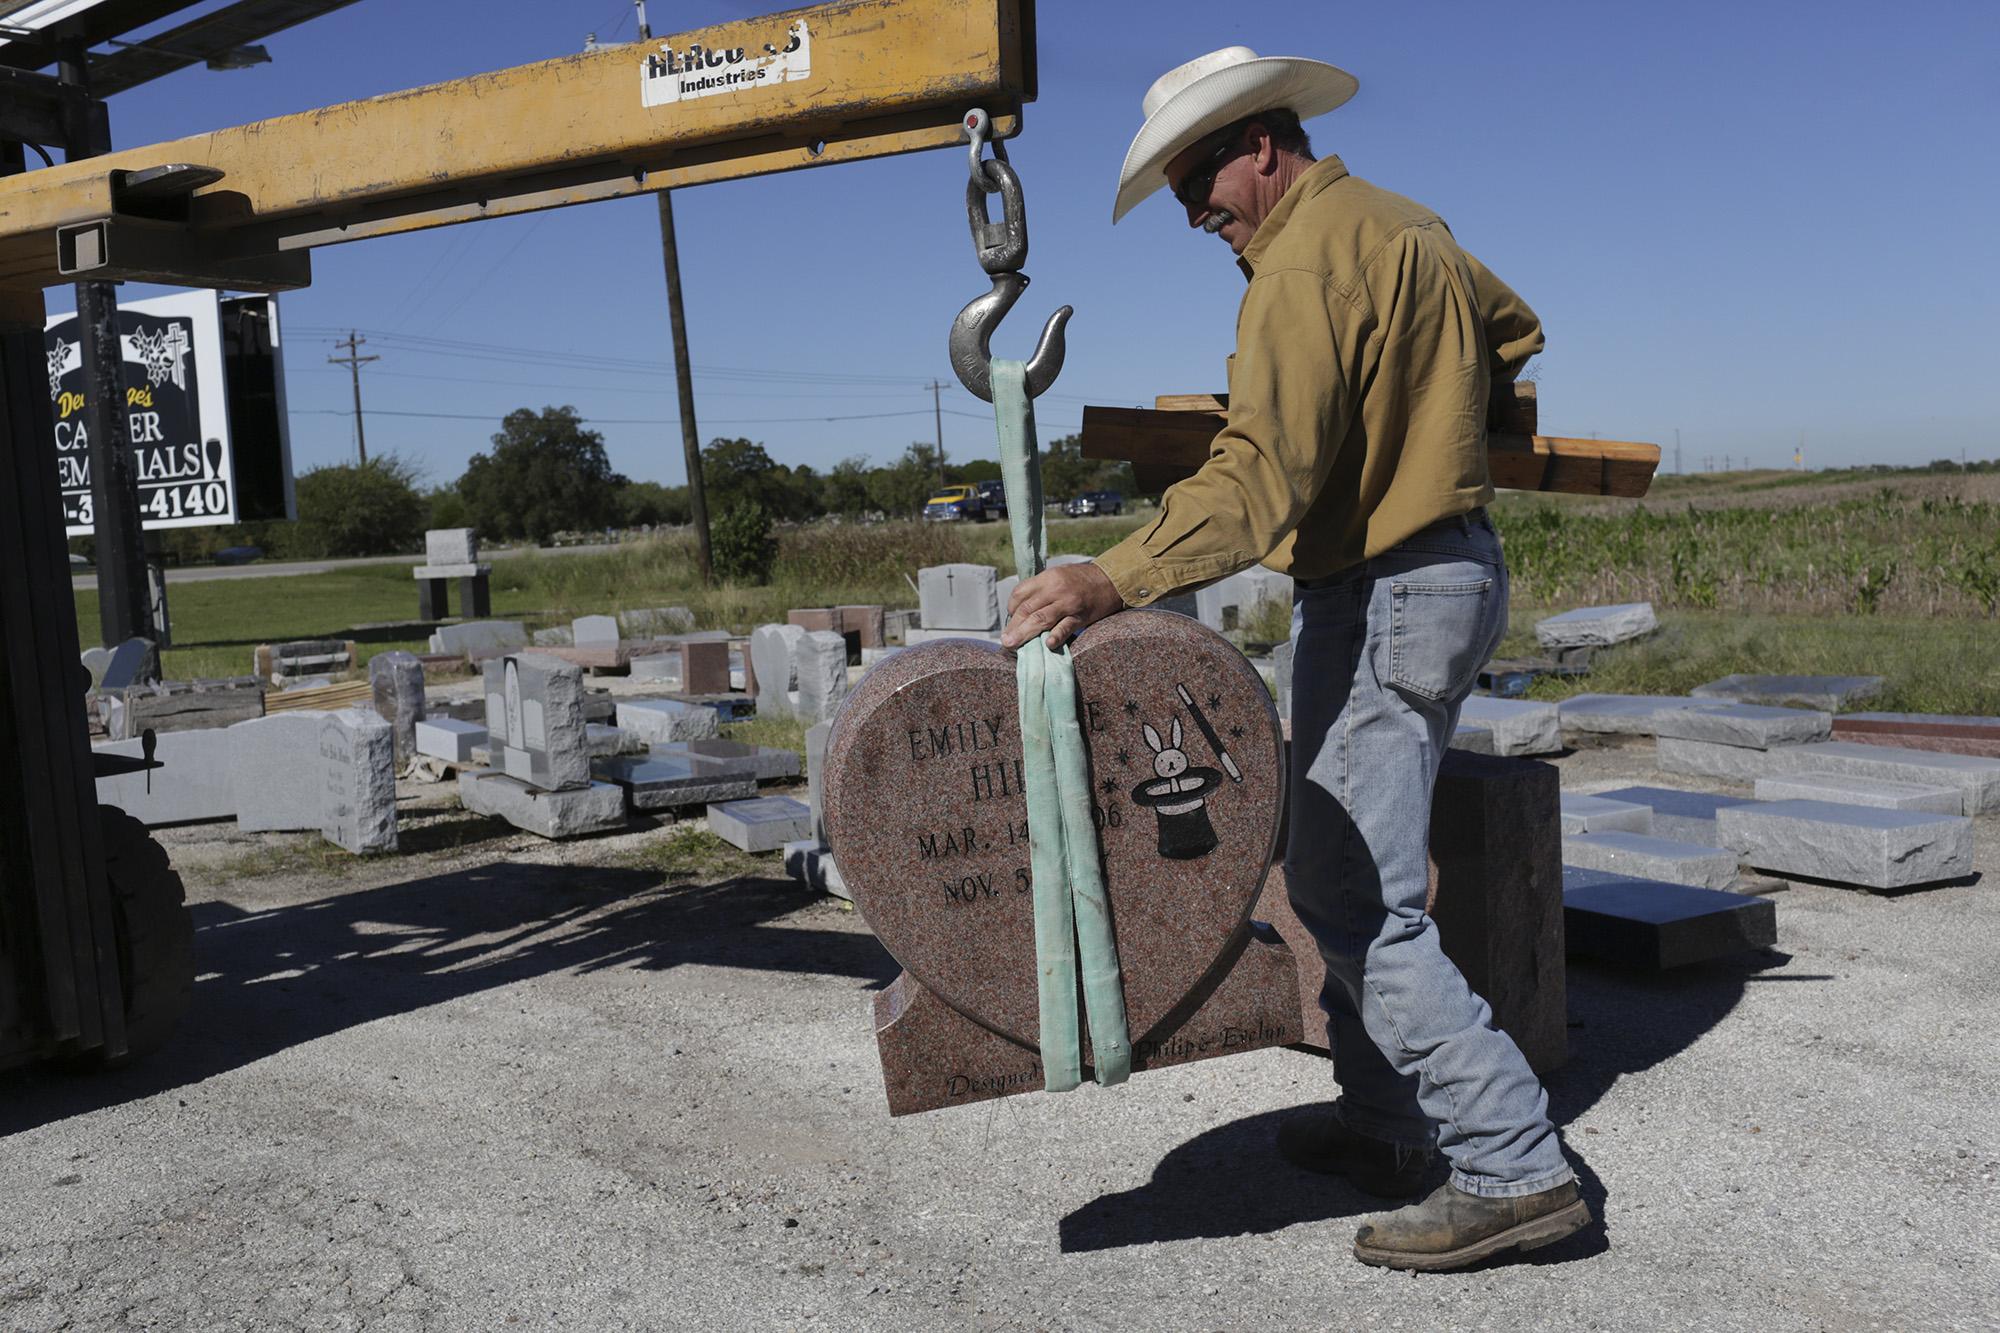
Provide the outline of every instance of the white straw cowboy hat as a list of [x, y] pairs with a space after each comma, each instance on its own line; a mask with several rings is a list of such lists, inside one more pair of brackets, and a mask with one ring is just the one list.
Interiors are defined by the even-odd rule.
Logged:
[[1353, 96], [1359, 84], [1352, 75], [1328, 63], [1296, 57], [1260, 57], [1247, 46], [1232, 46], [1198, 57], [1167, 72], [1152, 84], [1141, 103], [1145, 121], [1124, 158], [1114, 210], [1114, 223], [1145, 198], [1165, 185], [1164, 167], [1176, 156], [1207, 135], [1245, 117], [1278, 108], [1291, 109], [1302, 121], [1335, 109]]

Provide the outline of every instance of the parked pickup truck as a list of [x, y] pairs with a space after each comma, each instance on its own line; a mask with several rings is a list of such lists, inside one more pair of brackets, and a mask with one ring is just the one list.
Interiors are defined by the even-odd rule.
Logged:
[[976, 520], [984, 521], [988, 516], [977, 488], [970, 484], [955, 484], [937, 487], [924, 506], [923, 517], [927, 520], [939, 521]]

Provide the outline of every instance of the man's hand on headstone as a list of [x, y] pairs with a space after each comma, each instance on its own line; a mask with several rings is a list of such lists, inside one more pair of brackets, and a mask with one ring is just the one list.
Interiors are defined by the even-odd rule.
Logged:
[[1040, 632], [1051, 649], [1059, 649], [1085, 627], [1124, 608], [1124, 602], [1116, 587], [1094, 562], [1057, 566], [1019, 584], [1010, 598], [1007, 621], [1001, 640], [1003, 647], [1014, 651]]

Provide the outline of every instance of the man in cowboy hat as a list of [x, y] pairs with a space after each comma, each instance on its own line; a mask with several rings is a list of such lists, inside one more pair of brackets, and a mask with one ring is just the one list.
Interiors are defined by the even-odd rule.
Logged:
[[1123, 163], [1113, 221], [1165, 184], [1191, 225], [1226, 242], [1248, 280], [1230, 369], [1228, 418], [1201, 470], [1165, 493], [1158, 516], [1092, 563], [1053, 568], [1017, 587], [1003, 641], [1011, 649], [1042, 633], [1053, 648], [1101, 617], [1212, 581], [1257, 561], [1295, 577], [1292, 806], [1286, 868], [1293, 905], [1321, 947], [1339, 1101], [1284, 1124], [1277, 1145], [1286, 1158], [1389, 1198], [1418, 1194], [1434, 1144], [1451, 1162], [1450, 1179], [1422, 1201], [1374, 1219], [1355, 1236], [1357, 1259], [1400, 1268], [1445, 1269], [1563, 1238], [1589, 1222], [1534, 1073], [1443, 951], [1425, 907], [1431, 791], [1462, 703], [1505, 630], [1508, 575], [1485, 505], [1491, 498], [1483, 427], [1491, 384], [1511, 380], [1544, 342], [1537, 317], [1510, 289], [1459, 247], [1435, 213], [1351, 176], [1337, 156], [1315, 160], [1300, 122], [1343, 104], [1358, 86], [1350, 74], [1315, 60], [1261, 57], [1240, 45], [1202, 56], [1161, 76], [1143, 98], [1144, 122]]

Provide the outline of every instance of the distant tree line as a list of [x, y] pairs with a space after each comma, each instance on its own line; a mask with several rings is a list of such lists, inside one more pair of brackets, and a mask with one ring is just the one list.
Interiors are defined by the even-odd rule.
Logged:
[[[255, 545], [270, 557], [331, 558], [401, 553], [420, 550], [426, 528], [472, 526], [488, 540], [548, 543], [559, 535], [686, 525], [692, 518], [688, 487], [627, 479], [612, 468], [600, 432], [589, 429], [573, 406], [517, 409], [506, 416], [486, 451], [473, 455], [458, 481], [425, 490], [416, 467], [393, 455], [308, 470], [297, 478], [298, 521], [165, 531], [156, 535], [171, 558], [197, 562], [229, 547]], [[718, 563], [740, 551], [750, 578], [772, 523], [800, 523], [832, 517], [853, 521], [915, 518], [937, 485], [998, 479], [1000, 466], [991, 459], [950, 460], [940, 469], [935, 445], [914, 442], [889, 464], [873, 465], [865, 455], [845, 459], [826, 471], [774, 462], [762, 443], [743, 438], [715, 438], [701, 452], [711, 528], [727, 531], [729, 552], [718, 549]], [[1136, 494], [1130, 464], [1082, 458], [1078, 435], [1043, 444], [1042, 480], [1047, 500], [1064, 500], [1084, 490], [1107, 489]], [[71, 547], [88, 556], [92, 540], [80, 537]]]

